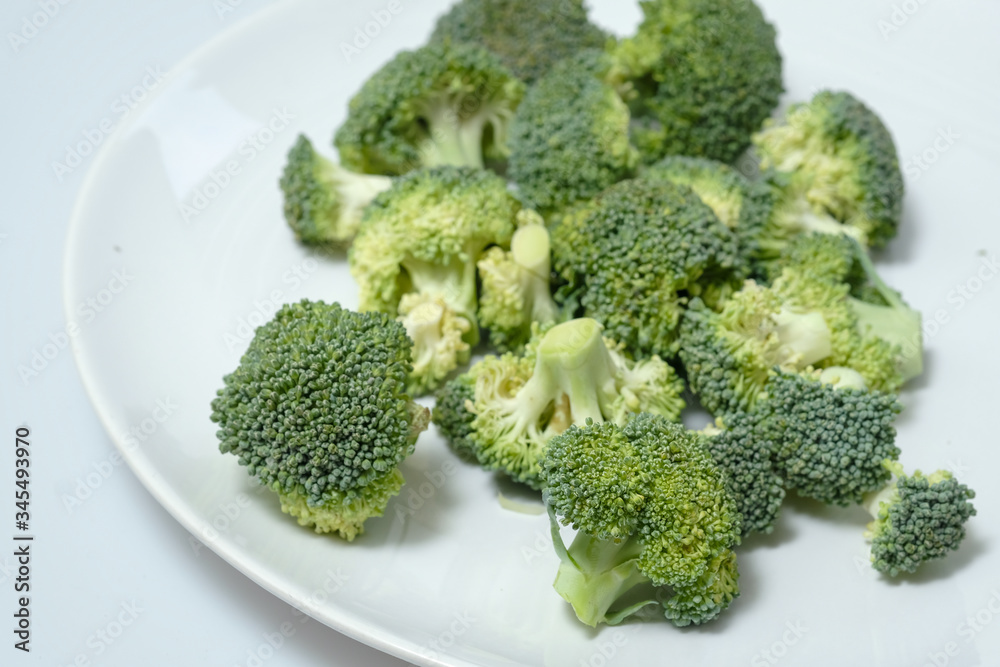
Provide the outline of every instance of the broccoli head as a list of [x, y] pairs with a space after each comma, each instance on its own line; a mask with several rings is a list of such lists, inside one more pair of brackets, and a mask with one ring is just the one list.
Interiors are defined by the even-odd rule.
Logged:
[[549, 440], [573, 424], [582, 425], [587, 421], [623, 423], [632, 414], [645, 411], [677, 420], [684, 405], [682, 397], [683, 384], [669, 365], [657, 357], [638, 362], [629, 361], [623, 354], [620, 346], [602, 337], [602, 326], [594, 320], [582, 318], [556, 325], [538, 333], [526, 346], [524, 355], [488, 356], [473, 366], [465, 375], [445, 386], [443, 406], [437, 413], [442, 432], [458, 435], [457, 449], [472, 449], [483, 468], [502, 471], [515, 480], [537, 488], [541, 482], [538, 476], [540, 458]]
[[614, 66], [610, 79], [631, 86], [632, 138], [646, 164], [670, 155], [689, 155], [731, 162], [750, 145], [750, 137], [776, 106], [782, 90], [781, 57], [775, 44], [775, 31], [752, 0], [642, 0], [644, 18], [635, 35], [610, 48]]
[[655, 354], [668, 359], [677, 353], [677, 331], [688, 293], [697, 290], [700, 278], [733, 270], [740, 262], [737, 238], [688, 187], [633, 178], [612, 186], [591, 203], [567, 212], [552, 224], [553, 265], [563, 284], [557, 290], [556, 299], [570, 313], [596, 319], [606, 327], [609, 337], [624, 344], [629, 353], [639, 358]]
[[849, 93], [823, 91], [816, 94], [809, 103], [795, 105], [790, 108], [783, 123], [769, 123], [753, 140], [763, 168], [774, 185], [776, 201], [768, 226], [761, 238], [761, 246], [765, 256], [776, 257], [790, 239], [805, 231], [848, 235], [866, 246], [880, 248], [895, 236], [901, 216], [904, 188], [896, 147], [891, 135], [877, 114]]
[[601, 52], [586, 51], [557, 64], [552, 71], [529, 89], [511, 124], [509, 176], [518, 185], [519, 191], [533, 206], [546, 213], [561, 210], [576, 202], [592, 198], [608, 187], [633, 175], [638, 162], [638, 153], [629, 140], [630, 112], [614, 88], [600, 79], [609, 62]]
[[[470, 347], [478, 342], [476, 264], [487, 247], [494, 244], [509, 245], [521, 206], [508, 191], [504, 179], [483, 170], [455, 167], [438, 167], [417, 170], [397, 179], [389, 190], [379, 195], [366, 210], [360, 230], [348, 255], [351, 272], [360, 287], [360, 308], [401, 316], [413, 335], [415, 368], [411, 389], [417, 393], [437, 386], [449, 371], [468, 359]], [[409, 293], [418, 297], [402, 300]]]
[[213, 401], [211, 419], [219, 425], [220, 451], [234, 454], [252, 477], [278, 494], [283, 511], [297, 517], [299, 523], [321, 533], [335, 532], [349, 541], [362, 531], [366, 518], [382, 515], [390, 498], [398, 492], [404, 481], [398, 466], [413, 450], [417, 437], [429, 424], [429, 411], [413, 402], [406, 393], [411, 343], [402, 325], [382, 313], [356, 313], [330, 303], [303, 301], [281, 307], [272, 320], [258, 328], [237, 369], [223, 378], [224, 386]]
[[482, 168], [488, 158], [506, 159], [507, 128], [523, 94], [524, 87], [494, 55], [476, 46], [438, 43], [413, 51], [403, 51], [368, 80], [350, 103], [347, 119], [337, 132], [334, 141], [345, 166], [364, 173], [400, 175], [422, 166], [452, 165]]
[[[640, 413], [625, 424], [587, 422], [583, 427], [574, 426], [551, 440], [543, 456], [541, 476], [546, 486], [545, 497], [552, 521], [553, 543], [561, 561], [554, 587], [573, 607], [579, 619], [591, 627], [602, 622], [614, 625], [647, 605], [661, 603], [665, 616], [677, 626], [702, 623], [717, 617], [739, 593], [736, 560], [731, 548], [739, 543], [742, 517], [726, 485], [725, 477], [699, 436], [660, 416]], [[643, 584], [651, 585], [649, 596], [622, 608], [620, 601], [627, 592]], [[559, 521], [578, 530], [568, 549], [560, 537]]]
[[557, 61], [589, 48], [603, 48], [609, 36], [589, 21], [583, 0], [461, 0], [439, 19], [431, 38], [431, 42], [449, 42], [479, 45], [496, 54], [517, 77], [530, 84], [544, 76]]
[[884, 463], [886, 470], [895, 477], [882, 489], [865, 497], [863, 505], [875, 520], [869, 524], [865, 535], [871, 542], [871, 561], [876, 570], [893, 577], [905, 572], [912, 573], [924, 562], [945, 557], [949, 552], [958, 548], [966, 534], [965, 522], [977, 512], [970, 501], [975, 497], [975, 492], [953, 478], [950, 472], [941, 470], [926, 477], [919, 471], [907, 476], [901, 464], [887, 459]]
[[279, 183], [284, 199], [284, 216], [299, 242], [311, 246], [343, 246], [349, 244], [357, 232], [364, 208], [379, 194], [391, 187], [392, 181], [389, 177], [354, 173], [338, 165], [317, 153], [309, 139], [300, 134], [288, 154], [286, 166]]

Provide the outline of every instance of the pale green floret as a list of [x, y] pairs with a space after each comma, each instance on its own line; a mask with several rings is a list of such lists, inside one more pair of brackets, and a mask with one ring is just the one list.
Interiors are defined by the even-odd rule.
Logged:
[[871, 543], [871, 561], [876, 570], [893, 577], [903, 573], [913, 573], [924, 562], [942, 558], [959, 547], [966, 534], [965, 523], [977, 512], [970, 501], [975, 497], [975, 492], [953, 478], [951, 472], [940, 470], [926, 477], [918, 470], [912, 475], [906, 475], [902, 465], [895, 461], [887, 460], [883, 465], [895, 478], [882, 489], [866, 496], [863, 501], [864, 507], [874, 519], [868, 526], [865, 536]]
[[531, 336], [531, 326], [533, 322], [544, 324], [559, 320], [559, 310], [552, 297], [550, 284], [551, 270], [549, 233], [534, 213], [530, 223], [521, 226], [512, 238], [510, 252], [497, 247], [490, 248], [478, 264], [481, 287], [479, 303], [479, 322], [482, 327], [489, 329], [491, 344], [502, 352], [519, 351]]
[[415, 395], [422, 395], [436, 388], [452, 370], [468, 361], [471, 347], [462, 338], [468, 334], [471, 326], [467, 319], [456, 315], [442, 298], [431, 296], [425, 293], [409, 293], [402, 298], [399, 305], [399, 317], [413, 343], [413, 366], [408, 385], [408, 391]]
[[536, 340], [529, 342], [523, 357], [510, 354], [499, 357], [488, 356], [468, 371], [475, 384], [474, 396], [467, 404], [467, 410], [476, 416], [467, 431], [462, 425], [464, 421], [452, 409], [447, 413], [463, 437], [463, 444], [469, 444], [483, 467], [504, 472], [517, 481], [538, 487], [539, 459], [549, 439], [574, 424], [585, 424], [587, 419], [623, 423], [631, 414], [646, 411], [677, 420], [684, 405], [681, 395], [684, 385], [669, 365], [657, 357], [637, 362], [626, 359], [619, 345], [603, 338], [601, 325], [591, 319], [577, 319], [550, 328]]

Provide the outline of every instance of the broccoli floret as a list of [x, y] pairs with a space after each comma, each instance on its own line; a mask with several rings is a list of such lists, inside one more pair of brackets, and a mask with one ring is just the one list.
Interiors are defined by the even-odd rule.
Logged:
[[757, 435], [774, 443], [773, 465], [788, 487], [824, 503], [844, 506], [861, 501], [863, 495], [881, 487], [890, 476], [882, 464], [885, 459], [898, 459], [899, 451], [895, 444], [894, 419], [901, 409], [895, 395], [855, 388], [854, 375], [835, 372], [823, 376], [817, 371], [813, 374], [777, 374], [767, 385], [767, 398], [757, 404]]
[[[437, 386], [446, 373], [468, 359], [469, 347], [478, 343], [476, 263], [488, 245], [509, 245], [520, 206], [500, 177], [485, 171], [456, 167], [438, 167], [417, 170], [397, 179], [391, 188], [377, 197], [366, 210], [360, 230], [348, 255], [351, 272], [360, 287], [360, 310], [374, 310], [403, 317], [414, 336], [415, 371], [410, 389], [422, 391]], [[420, 295], [404, 304], [400, 301], [410, 293]]]
[[775, 44], [775, 31], [752, 0], [644, 0], [641, 4], [644, 18], [635, 35], [610, 48], [613, 61], [612, 80], [631, 85], [633, 92], [630, 102], [633, 120], [632, 137], [647, 164], [669, 155], [689, 155], [731, 162], [750, 145], [750, 136], [773, 111], [783, 90], [781, 74], [781, 57]]
[[776, 191], [776, 204], [762, 239], [762, 251], [771, 257], [777, 256], [790, 239], [805, 231], [845, 234], [870, 247], [881, 248], [896, 234], [901, 215], [904, 187], [896, 149], [892, 136], [876, 114], [849, 93], [821, 91], [809, 103], [795, 105], [789, 109], [784, 123], [767, 125], [753, 140], [761, 159], [761, 168], [769, 172]]
[[556, 62], [570, 56], [583, 49], [603, 48], [608, 37], [603, 31], [589, 22], [583, 0], [461, 0], [439, 19], [431, 38], [432, 42], [450, 42], [480, 45], [496, 54], [517, 77], [530, 84], [544, 76]]
[[733, 270], [740, 262], [737, 238], [689, 188], [668, 183], [633, 178], [610, 187], [592, 203], [563, 215], [552, 226], [553, 266], [564, 284], [556, 291], [556, 299], [569, 313], [594, 318], [603, 324], [611, 338], [624, 344], [629, 353], [639, 358], [655, 354], [667, 359], [677, 353], [677, 331], [688, 291], [694, 290], [703, 275], [715, 275]]
[[532, 335], [532, 323], [548, 324], [559, 320], [559, 311], [551, 295], [550, 242], [549, 235], [540, 217], [532, 212], [522, 211], [522, 225], [513, 235], [510, 252], [497, 247], [490, 248], [478, 262], [479, 275], [482, 283], [479, 304], [479, 324], [490, 331], [490, 343], [501, 352], [520, 352]]
[[476, 461], [475, 446], [472, 437], [474, 432], [473, 425], [476, 416], [470, 409], [475, 398], [475, 377], [468, 372], [449, 381], [439, 388], [435, 395], [435, 405], [432, 412], [432, 421], [453, 450], [462, 458], [469, 461]]
[[945, 557], [949, 552], [958, 548], [966, 533], [964, 523], [977, 512], [971, 502], [976, 493], [953, 478], [951, 472], [940, 470], [926, 477], [918, 470], [912, 475], [906, 475], [900, 463], [888, 459], [883, 466], [895, 478], [882, 489], [865, 497], [863, 505], [874, 519], [868, 526], [865, 536], [871, 543], [871, 558], [874, 569], [894, 577], [904, 572], [912, 573], [924, 562]]
[[507, 156], [506, 140], [509, 123], [523, 95], [524, 86], [504, 67], [496, 56], [475, 45], [433, 44], [417, 50], [402, 52], [369, 79], [350, 103], [347, 120], [337, 132], [334, 141], [344, 165], [360, 172], [391, 175], [404, 174], [418, 167], [443, 165], [483, 167], [487, 158], [503, 159]]
[[357, 232], [364, 208], [379, 194], [391, 187], [392, 179], [388, 177], [353, 173], [317, 153], [309, 139], [301, 134], [289, 152], [285, 168], [279, 183], [284, 199], [284, 216], [299, 242], [311, 246], [343, 246], [349, 244]]
[[[483, 468], [502, 471], [516, 481], [538, 488], [539, 459], [548, 441], [574, 424], [581, 425], [588, 419], [623, 423], [631, 414], [643, 411], [661, 415], [676, 421], [685, 405], [682, 398], [683, 384], [669, 365], [657, 357], [638, 362], [626, 360], [619, 345], [603, 338], [601, 325], [594, 320], [582, 318], [555, 325], [528, 343], [524, 355], [488, 356], [473, 366], [462, 383], [449, 385], [450, 390], [465, 393], [469, 385], [474, 385], [474, 394], [459, 411], [452, 407], [439, 413], [444, 420], [443, 429], [461, 435], [463, 440], [456, 448], [471, 446]], [[475, 415], [467, 431], [464, 410]]]
[[629, 140], [630, 111], [614, 89], [600, 78], [609, 63], [601, 52], [587, 51], [557, 64], [550, 73], [530, 88], [511, 125], [509, 175], [527, 201], [544, 213], [558, 211], [578, 201], [590, 199], [608, 187], [633, 175], [638, 162], [638, 153]]
[[752, 532], [771, 533], [778, 517], [785, 494], [784, 481], [775, 470], [771, 460], [775, 448], [775, 444], [759, 433], [757, 427], [757, 415], [750, 413], [732, 413], [716, 420], [716, 424], [698, 432], [716, 463], [725, 472], [727, 488], [734, 499], [742, 518], [742, 533], [744, 537]]
[[[615, 624], [647, 605], [662, 602], [665, 616], [677, 626], [702, 623], [715, 618], [739, 593], [735, 558], [731, 548], [740, 542], [741, 517], [733, 498], [727, 491], [725, 477], [697, 435], [659, 416], [641, 413], [622, 426], [610, 423], [575, 426], [551, 440], [542, 460], [542, 477], [546, 485], [545, 497], [552, 522], [553, 543], [561, 561], [554, 587], [586, 625]], [[624, 595], [641, 584], [651, 584], [650, 596], [623, 608], [616, 608]], [[579, 531], [567, 550], [559, 532], [559, 520]]]
[[429, 411], [413, 402], [404, 389], [410, 370], [411, 343], [402, 325], [382, 313], [356, 313], [330, 303], [303, 301], [281, 307], [272, 320], [258, 328], [237, 369], [223, 378], [224, 385], [212, 402], [211, 420], [219, 425], [220, 452], [234, 454], [252, 477], [278, 494], [283, 511], [297, 517], [299, 523], [321, 533], [335, 532], [349, 541], [362, 532], [366, 518], [382, 515], [390, 498], [398, 492], [404, 481], [398, 465], [413, 452], [417, 436], [429, 425]]

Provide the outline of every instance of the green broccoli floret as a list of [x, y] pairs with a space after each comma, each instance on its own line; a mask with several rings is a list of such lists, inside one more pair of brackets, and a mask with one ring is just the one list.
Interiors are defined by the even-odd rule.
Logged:
[[784, 124], [770, 123], [752, 139], [761, 158], [761, 168], [770, 173], [776, 194], [776, 204], [761, 242], [764, 256], [776, 257], [790, 239], [805, 231], [848, 235], [867, 246], [878, 248], [895, 236], [901, 216], [904, 188], [896, 149], [892, 136], [876, 114], [849, 93], [824, 91], [815, 95], [809, 103], [795, 105], [788, 110]]
[[[699, 436], [657, 415], [639, 414], [622, 426], [612, 423], [576, 425], [550, 441], [542, 460], [542, 478], [546, 485], [545, 497], [552, 523], [553, 543], [561, 561], [554, 587], [573, 607], [579, 619], [587, 625], [615, 624], [649, 604], [662, 603], [665, 616], [677, 626], [703, 623], [717, 617], [739, 593], [736, 560], [731, 548], [740, 542], [741, 517], [734, 500], [727, 490], [724, 473], [717, 466]], [[621, 597], [641, 585], [650, 585], [648, 596], [621, 609]], [[568, 550], [560, 537], [559, 521], [579, 531]]]
[[[538, 488], [539, 460], [548, 441], [574, 424], [581, 425], [588, 419], [623, 423], [632, 413], [649, 412], [677, 420], [684, 405], [682, 397], [683, 384], [671, 367], [656, 356], [640, 362], [628, 361], [619, 345], [602, 337], [602, 326], [594, 320], [582, 318], [556, 325], [537, 335], [526, 347], [524, 355], [488, 356], [469, 369], [466, 380], [452, 382], [447, 389], [466, 397], [463, 405], [459, 406], [457, 397], [448, 402], [449, 407], [440, 411], [442, 430], [462, 436], [456, 449], [472, 448], [483, 468], [502, 471], [516, 481]], [[470, 425], [466, 412], [475, 415]], [[474, 388], [473, 397], [468, 397], [469, 386]]]
[[406, 393], [411, 344], [402, 325], [382, 313], [356, 313], [330, 303], [303, 301], [281, 307], [272, 320], [258, 328], [236, 371], [224, 377], [224, 385], [212, 402], [211, 420], [219, 425], [220, 452], [234, 454], [252, 477], [278, 494], [283, 511], [297, 517], [300, 525], [313, 527], [318, 533], [335, 532], [349, 541], [362, 532], [366, 518], [382, 515], [390, 498], [398, 493], [404, 481], [398, 466], [413, 450], [418, 434], [428, 427], [429, 411], [413, 402]]
[[[360, 286], [360, 309], [379, 311], [401, 317], [414, 338], [414, 370], [410, 390], [418, 394], [436, 387], [449, 371], [468, 360], [470, 348], [479, 341], [476, 264], [487, 247], [494, 244], [508, 246], [521, 205], [508, 191], [504, 179], [483, 170], [455, 167], [438, 167], [417, 170], [397, 179], [391, 188], [377, 197], [366, 210], [360, 230], [348, 255], [351, 272]], [[417, 295], [404, 300], [405, 295]]]
[[551, 295], [550, 242], [549, 235], [539, 216], [533, 212], [522, 211], [522, 225], [513, 235], [510, 252], [495, 246], [489, 249], [478, 262], [481, 290], [479, 302], [479, 324], [490, 331], [490, 343], [501, 352], [520, 352], [531, 337], [533, 323], [547, 324], [559, 320], [559, 311]]
[[432, 421], [453, 450], [463, 459], [471, 461], [477, 460], [473, 438], [475, 415], [470, 409], [475, 398], [475, 378], [468, 372], [452, 379], [439, 388], [435, 395], [435, 405], [432, 412]]
[[387, 177], [354, 173], [338, 165], [317, 153], [309, 139], [301, 134], [288, 153], [287, 163], [279, 183], [283, 195], [285, 219], [299, 241], [310, 246], [343, 246], [349, 244], [357, 232], [364, 208], [379, 194], [391, 187], [392, 179]]
[[887, 459], [884, 464], [886, 470], [894, 476], [893, 480], [882, 489], [865, 497], [863, 505], [874, 519], [868, 526], [865, 536], [871, 543], [871, 558], [874, 569], [893, 577], [903, 572], [912, 573], [924, 562], [945, 557], [950, 551], [958, 549], [966, 533], [964, 523], [977, 512], [970, 501], [975, 497], [975, 492], [953, 478], [951, 472], [940, 470], [926, 477], [919, 471], [907, 476], [901, 464]]
[[633, 93], [630, 102], [633, 120], [632, 139], [647, 164], [669, 155], [691, 155], [731, 162], [750, 145], [750, 137], [774, 109], [782, 92], [781, 57], [775, 44], [775, 31], [752, 0], [644, 0], [641, 4], [644, 18], [635, 35], [610, 48], [614, 64], [611, 79], [631, 86]]
[[601, 52], [586, 51], [556, 65], [550, 73], [530, 88], [516, 114], [510, 128], [510, 158], [508, 175], [518, 185], [519, 191], [531, 204], [546, 214], [563, 209], [576, 202], [592, 198], [608, 187], [633, 175], [638, 162], [638, 153], [629, 140], [630, 111], [612, 86], [601, 80], [609, 62]]
[[727, 488], [735, 501], [742, 518], [742, 536], [753, 532], [772, 533], [785, 495], [784, 481], [775, 470], [771, 460], [775, 448], [775, 444], [759, 433], [757, 427], [757, 415], [750, 413], [732, 413], [716, 420], [716, 424], [700, 431], [704, 444], [717, 464], [725, 472]]
[[700, 278], [730, 271], [740, 263], [737, 238], [688, 187], [633, 178], [610, 187], [592, 203], [562, 215], [552, 226], [553, 266], [564, 284], [556, 291], [556, 299], [569, 313], [594, 318], [603, 324], [611, 338], [624, 344], [629, 353], [639, 358], [655, 354], [668, 359], [677, 353], [677, 331], [688, 292], [697, 289]]
[[589, 22], [583, 0], [461, 0], [439, 19], [431, 38], [432, 42], [466, 43], [482, 46], [496, 54], [517, 77], [530, 84], [544, 76], [556, 62], [587, 48], [603, 48], [608, 37], [603, 31]]
[[893, 422], [901, 409], [895, 395], [857, 388], [858, 376], [847, 368], [830, 371], [795, 375], [779, 373], [767, 384], [767, 398], [756, 405], [757, 435], [774, 443], [773, 465], [788, 487], [824, 503], [844, 506], [861, 501], [863, 495], [881, 487], [890, 476], [881, 462], [898, 458]]
[[504, 159], [507, 155], [506, 140], [509, 123], [523, 95], [524, 87], [501, 63], [497, 57], [481, 48], [469, 45], [433, 44], [414, 51], [403, 51], [368, 80], [350, 103], [347, 119], [337, 132], [334, 141], [344, 165], [360, 172], [391, 175], [404, 174], [418, 167], [443, 165], [483, 167], [487, 158]]

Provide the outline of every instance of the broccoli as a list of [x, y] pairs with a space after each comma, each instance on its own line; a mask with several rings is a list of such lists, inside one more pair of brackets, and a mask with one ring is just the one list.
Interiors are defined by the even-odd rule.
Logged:
[[897, 152], [892, 136], [876, 114], [849, 93], [824, 91], [816, 94], [809, 103], [791, 106], [783, 124], [768, 123], [753, 139], [763, 169], [774, 185], [776, 202], [766, 230], [761, 238], [762, 252], [767, 256], [777, 256], [790, 239], [804, 231], [845, 234], [870, 247], [881, 248], [895, 235], [901, 216], [904, 188]]
[[334, 141], [345, 167], [366, 173], [400, 175], [422, 166], [452, 165], [482, 168], [488, 159], [506, 159], [507, 128], [523, 94], [524, 86], [489, 52], [471, 45], [433, 44], [414, 51], [403, 51], [368, 80], [350, 103], [347, 119], [337, 132]]
[[865, 535], [871, 542], [871, 558], [874, 569], [893, 577], [903, 572], [912, 573], [923, 563], [946, 556], [950, 550], [956, 550], [966, 535], [964, 523], [977, 512], [970, 501], [975, 497], [975, 492], [959, 482], [947, 471], [938, 471], [926, 477], [919, 471], [907, 476], [901, 464], [887, 460], [883, 466], [895, 478], [881, 490], [868, 494], [862, 504], [875, 520], [869, 524]]
[[669, 365], [656, 356], [638, 363], [626, 359], [620, 346], [603, 337], [600, 323], [584, 318], [559, 324], [538, 333], [526, 346], [524, 355], [488, 356], [444, 388], [441, 409], [435, 414], [442, 432], [459, 438], [453, 445], [458, 451], [471, 450], [485, 469], [502, 471], [515, 480], [538, 489], [539, 460], [549, 440], [572, 425], [584, 425], [587, 419], [623, 423], [630, 415], [644, 410], [676, 421], [683, 407], [683, 384]]
[[414, 370], [410, 390], [419, 394], [435, 388], [451, 369], [468, 360], [471, 347], [478, 342], [476, 262], [489, 245], [509, 245], [520, 206], [499, 176], [480, 170], [458, 167], [437, 167], [417, 170], [398, 178], [390, 189], [378, 196], [368, 208], [348, 256], [351, 272], [360, 287], [360, 310], [375, 310], [401, 317], [414, 339]]
[[546, 74], [557, 61], [589, 48], [603, 48], [609, 36], [589, 22], [583, 0], [459, 0], [446, 15], [441, 16], [431, 37], [432, 42], [449, 42], [480, 45], [496, 54], [515, 75], [526, 83], [531, 84]]
[[288, 154], [287, 163], [279, 183], [284, 199], [284, 216], [299, 241], [310, 246], [342, 246], [350, 243], [357, 231], [365, 207], [379, 194], [391, 187], [392, 179], [388, 177], [354, 173], [336, 164], [317, 153], [309, 139], [300, 134]]
[[402, 325], [382, 313], [354, 313], [335, 304], [305, 301], [283, 306], [270, 321], [258, 328], [236, 371], [225, 376], [212, 406], [211, 420], [219, 425], [220, 452], [234, 454], [252, 477], [278, 494], [283, 511], [297, 517], [300, 525], [313, 527], [318, 533], [335, 532], [349, 541], [362, 532], [366, 518], [382, 515], [390, 498], [398, 493], [404, 481], [398, 465], [413, 452], [418, 434], [428, 427], [429, 411], [413, 402], [404, 390], [410, 366], [411, 343]]
[[601, 52], [587, 51], [557, 64], [550, 73], [530, 88], [516, 114], [510, 128], [510, 157], [508, 175], [518, 185], [519, 191], [533, 206], [546, 213], [558, 211], [578, 201], [592, 198], [608, 187], [633, 175], [638, 162], [638, 153], [629, 140], [629, 110], [614, 88], [601, 80], [601, 74], [608, 62]]
[[633, 178], [612, 186], [591, 203], [567, 212], [552, 224], [553, 266], [563, 283], [557, 290], [556, 299], [569, 314], [588, 316], [602, 322], [611, 338], [624, 344], [629, 353], [639, 358], [656, 354], [666, 359], [677, 353], [677, 331], [688, 291], [694, 291], [703, 275], [709, 276], [733, 270], [740, 262], [737, 238], [688, 187]]
[[771, 460], [775, 447], [773, 442], [761, 436], [757, 427], [757, 415], [753, 413], [731, 413], [698, 433], [703, 439], [703, 443], [719, 467], [725, 472], [727, 488], [734, 499], [742, 518], [742, 533], [744, 537], [753, 532], [772, 533], [785, 494], [784, 479], [775, 471]]
[[[677, 626], [704, 623], [716, 617], [738, 596], [738, 573], [732, 547], [740, 542], [741, 517], [733, 498], [727, 491], [725, 477], [697, 435], [659, 416], [641, 413], [623, 425], [588, 422], [583, 428], [575, 426], [551, 440], [543, 455], [541, 476], [546, 485], [545, 498], [551, 517], [553, 543], [561, 562], [553, 587], [572, 605], [579, 619], [590, 627], [602, 622], [614, 625], [647, 605], [662, 603], [664, 615]], [[642, 599], [620, 609], [622, 597], [642, 584], [648, 586]], [[568, 550], [560, 537], [559, 520], [579, 531]]]
[[832, 371], [794, 374], [777, 373], [766, 386], [766, 398], [756, 406], [756, 436], [774, 443], [773, 463], [776, 471], [785, 481], [786, 487], [825, 503], [844, 506], [861, 501], [863, 495], [881, 487], [890, 476], [882, 463], [886, 459], [896, 460], [900, 452], [895, 443], [894, 419], [901, 409], [895, 395], [857, 388], [857, 375], [848, 369], [837, 369]]
[[752, 0], [642, 0], [644, 18], [636, 34], [611, 47], [612, 67], [611, 80], [631, 87], [632, 138], [647, 165], [669, 155], [689, 155], [731, 162], [750, 145], [750, 136], [773, 111], [783, 90], [780, 55], [775, 44], [775, 31]]
[[490, 331], [490, 343], [501, 352], [520, 352], [532, 333], [532, 323], [546, 324], [559, 320], [559, 312], [550, 292], [550, 242], [548, 232], [535, 212], [522, 211], [522, 226], [514, 233], [509, 252], [495, 246], [489, 249], [477, 263], [482, 286], [479, 304], [479, 324]]

